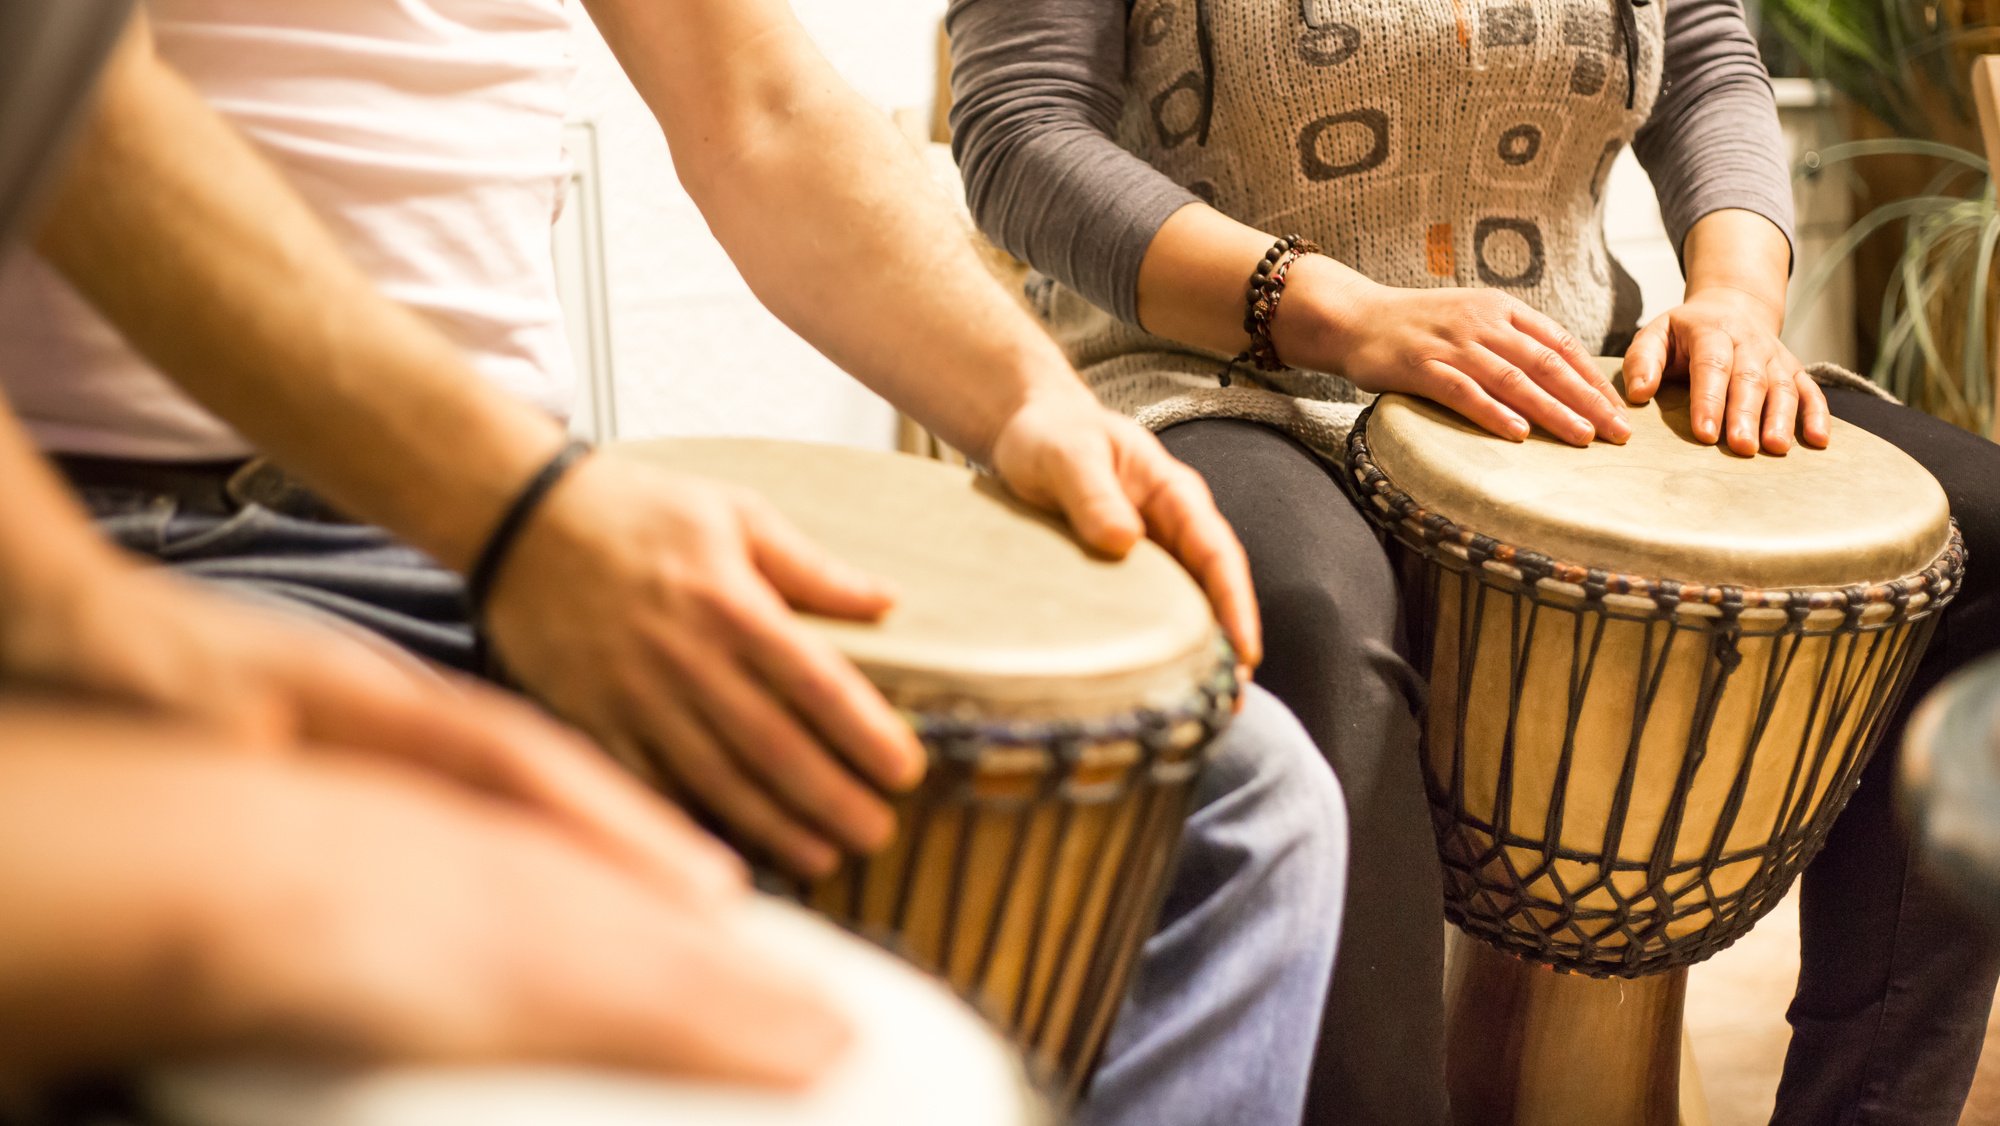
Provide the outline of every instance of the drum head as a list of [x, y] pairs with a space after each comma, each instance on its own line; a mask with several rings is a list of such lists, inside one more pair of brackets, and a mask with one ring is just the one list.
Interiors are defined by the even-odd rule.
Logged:
[[891, 582], [900, 594], [895, 608], [878, 624], [817, 620], [817, 625], [901, 707], [948, 711], [956, 700], [976, 701], [981, 714], [994, 717], [1108, 713], [1181, 700], [1214, 669], [1216, 627], [1203, 594], [1182, 567], [1156, 545], [1143, 541], [1123, 560], [1112, 561], [1087, 551], [1056, 521], [1012, 499], [992, 479], [926, 459], [833, 446], [750, 439], [681, 439], [621, 444], [610, 452], [677, 472], [713, 478], [754, 489], [833, 554]]
[[[1575, 448], [1539, 432], [1519, 444], [1489, 435], [1440, 405], [1398, 394], [1380, 398], [1365, 432], [1376, 462], [1394, 485], [1427, 509], [1479, 534], [1562, 561], [1621, 573], [1765, 589], [1882, 583], [1923, 570], [1944, 550], [1950, 534], [1948, 500], [1936, 480], [1909, 456], [1866, 431], [1834, 418], [1827, 450], [1795, 446], [1787, 456], [1743, 457], [1693, 440], [1685, 385], [1671, 385], [1644, 407], [1628, 407], [1634, 433], [1628, 444]], [[1615, 377], [1617, 360], [1602, 362]]]
[[812, 970], [855, 1023], [856, 1042], [827, 1078], [802, 1094], [761, 1092], [718, 1085], [576, 1069], [515, 1067], [407, 1068], [362, 1073], [244, 1065], [191, 1068], [157, 1077], [147, 1092], [159, 1119], [170, 1126], [786, 1126], [1043, 1126], [1047, 1109], [1025, 1079], [1018, 1055], [943, 986], [800, 909], [767, 900], [756, 903], [753, 933], [760, 944]]

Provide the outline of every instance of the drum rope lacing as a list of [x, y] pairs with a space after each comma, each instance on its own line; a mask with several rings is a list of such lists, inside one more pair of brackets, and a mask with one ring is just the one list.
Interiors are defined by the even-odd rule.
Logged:
[[[1167, 870], [1207, 744], [1231, 720], [1239, 693], [1234, 649], [1219, 637], [1203, 679], [1172, 703], [1094, 719], [1003, 720], [933, 712], [904, 714], [930, 753], [933, 768], [912, 795], [900, 845], [878, 856], [850, 858], [837, 875], [816, 888], [793, 885], [790, 890], [858, 934], [945, 978], [1025, 1049], [1041, 1083], [1074, 1101], [1088, 1083], [1133, 962], [1165, 895]], [[991, 753], [1043, 752], [1040, 766], [1007, 773], [1033, 775], [1033, 784], [1014, 794], [982, 792]], [[995, 986], [1003, 968], [1002, 931], [1023, 928], [1029, 937], [1012, 991]], [[1131, 764], [1106, 782], [1086, 779], [1099, 750], [1123, 746], [1137, 750]], [[1092, 859], [1078, 887], [1068, 887], [1061, 868], [1080, 840]], [[974, 872], [977, 842], [1004, 836], [996, 871]], [[1093, 807], [1115, 809], [1130, 796], [1132, 806], [1092, 829], [1082, 814]], [[974, 899], [975, 874], [989, 888], [1007, 889], [996, 902]], [[1063, 1010], [1055, 997], [1062, 982], [1075, 982], [1073, 1010]], [[937, 914], [920, 942], [909, 938], [914, 918]], [[949, 873], [943, 889], [920, 883]], [[1095, 922], [1086, 923], [1091, 903], [1099, 904]]]
[[[1794, 877], [1817, 851], [1854, 788], [1887, 715], [1907, 683], [1940, 610], [1954, 594], [1966, 560], [1963, 541], [1954, 522], [1945, 548], [1923, 572], [1890, 582], [1837, 588], [1757, 589], [1638, 576], [1554, 559], [1460, 526], [1398, 489], [1374, 459], [1365, 433], [1372, 405], [1357, 421], [1349, 437], [1347, 488], [1380, 531], [1411, 554], [1403, 559], [1413, 662], [1428, 673], [1445, 571], [1474, 580], [1458, 584], [1456, 717], [1465, 718], [1491, 597], [1506, 598], [1508, 709], [1491, 819], [1465, 812], [1465, 738], [1462, 725], [1453, 739], [1448, 780], [1424, 771], [1446, 874], [1446, 914], [1454, 923], [1511, 954], [1593, 976], [1637, 976], [1697, 962], [1730, 944], [1780, 900]], [[1563, 845], [1562, 822], [1582, 712], [1608, 622], [1640, 623], [1643, 643], [1630, 732], [1598, 849]], [[1565, 612], [1572, 624], [1566, 723], [1549, 788], [1554, 796], [1539, 827], [1511, 825], [1516, 734], [1531, 647], [1544, 610]], [[1632, 860], [1618, 851], [1634, 801], [1642, 741], [1676, 644], [1704, 638], [1708, 647], [1674, 791], [1648, 856]], [[1811, 706], [1826, 722], [1808, 725], [1784, 786], [1781, 819], [1767, 844], [1729, 848], [1778, 694], [1804, 642], [1823, 638], [1831, 645], [1812, 687]], [[1678, 859], [1689, 790], [1705, 762], [1718, 707], [1731, 680], [1744, 674], [1745, 639], [1768, 641], [1756, 712], [1717, 824], [1695, 858]], [[1720, 892], [1712, 882], [1719, 871], [1755, 864], [1741, 888]], [[1579, 866], [1597, 875], [1569, 887]], [[1815, 618], [1837, 617], [1838, 625], [1813, 629]]]

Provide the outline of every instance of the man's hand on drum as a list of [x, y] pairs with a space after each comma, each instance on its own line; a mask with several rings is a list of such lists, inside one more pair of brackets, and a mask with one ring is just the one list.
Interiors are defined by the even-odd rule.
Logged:
[[1258, 610], [1245, 553], [1198, 474], [1170, 455], [1152, 434], [1128, 418], [1103, 408], [1079, 383], [1060, 383], [1054, 392], [1033, 396], [1006, 420], [992, 446], [992, 467], [1009, 489], [1028, 503], [1063, 514], [1086, 544], [1116, 557], [1125, 554], [1143, 535], [1152, 538], [1174, 555], [1201, 583], [1241, 662], [1239, 672], [1246, 680], [1262, 658]]
[[[735, 896], [746, 883], [740, 862], [668, 804], [647, 793], [582, 740], [515, 698], [466, 679], [443, 673], [361, 632], [243, 603], [124, 558], [103, 545], [76, 515], [57, 505], [32, 538], [16, 527], [0, 530], [0, 653], [0, 681], [15, 695], [88, 700], [203, 727], [267, 756], [294, 755], [316, 745], [338, 745], [415, 766], [467, 789], [508, 800], [692, 903]], [[16, 503], [33, 506], [55, 487], [25, 461]], [[7, 443], [14, 432], [0, 425], [0, 458], [24, 454]]]
[[1378, 284], [1328, 257], [1311, 255], [1294, 262], [1273, 331], [1273, 342], [1286, 364], [1340, 374], [1366, 392], [1398, 391], [1434, 400], [1493, 433], [1516, 441], [1527, 438], [1532, 423], [1565, 442], [1585, 446], [1598, 437], [1619, 444], [1632, 433], [1615, 388], [1598, 369], [1590, 352], [1559, 324], [1513, 297], [1493, 289], [1403, 289]]
[[487, 616], [491, 637], [510, 676], [661, 787], [702, 806], [727, 826], [734, 838], [804, 876], [829, 873], [843, 851], [870, 852], [885, 845], [896, 828], [883, 792], [909, 789], [922, 777], [926, 758], [911, 729], [855, 667], [793, 611], [870, 621], [888, 610], [894, 592], [820, 549], [752, 492], [597, 456], [573, 470], [538, 509], [498, 577]]
[[1684, 302], [1645, 325], [1626, 352], [1624, 371], [1628, 393], [1633, 402], [1646, 403], [1669, 377], [1688, 381], [1691, 423], [1696, 439], [1708, 443], [1726, 440], [1727, 447], [1741, 456], [1788, 453], [1797, 434], [1809, 446], [1824, 448], [1829, 440], [1829, 413], [1824, 393], [1780, 339], [1791, 246], [1781, 231], [1763, 217], [1743, 210], [1723, 210], [1706, 216], [1691, 228], [1684, 245], [1688, 282]]
[[209, 730], [0, 706], [0, 894], [10, 906], [0, 922], [0, 1054], [31, 1075], [241, 1048], [366, 1061], [442, 1063], [534, 1061], [628, 1068], [795, 1087], [819, 1076], [844, 1048], [850, 1031], [808, 970], [749, 942], [743, 926], [748, 897], [699, 909], [522, 808], [392, 760], [327, 748], [299, 756], [265, 756]]

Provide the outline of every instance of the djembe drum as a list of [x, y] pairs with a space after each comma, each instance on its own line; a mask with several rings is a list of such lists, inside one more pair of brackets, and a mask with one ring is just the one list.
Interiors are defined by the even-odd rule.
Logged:
[[214, 1063], [161, 1073], [141, 1088], [162, 1126], [789, 1126], [1048, 1126], [1048, 1105], [1029, 1083], [1017, 1054], [965, 1005], [937, 983], [796, 907], [765, 900], [749, 907], [749, 938], [815, 975], [853, 1025], [855, 1041], [829, 1074], [803, 1091], [761, 1091], [715, 1083], [573, 1069], [510, 1067], [407, 1068], [363, 1071]]
[[1055, 521], [1014, 501], [989, 479], [928, 460], [828, 446], [753, 440], [672, 440], [619, 446], [616, 454], [752, 488], [827, 549], [896, 585], [899, 602], [880, 623], [821, 621], [817, 624], [915, 726], [932, 760], [923, 784], [897, 802], [899, 833], [880, 855], [849, 860], [834, 876], [798, 890], [804, 901], [946, 978], [1017, 1039], [1048, 1078], [1073, 1099], [1086, 1083], [1141, 946], [1155, 919], [1205, 746], [1234, 709], [1233, 659], [1196, 584], [1174, 560], [1148, 542], [1117, 562], [1092, 555]]
[[1364, 414], [1349, 438], [1350, 484], [1398, 558], [1413, 656], [1430, 681], [1423, 740], [1426, 783], [1445, 875], [1446, 916], [1477, 941], [1458, 944], [1448, 991], [1450, 1081], [1459, 1120], [1476, 1123], [1673, 1123], [1686, 968], [1734, 942], [1781, 899], [1840, 813], [1962, 570], [1963, 554], [1941, 487], [1918, 463], [1870, 434], [1835, 420], [1829, 449], [1745, 458], [1692, 440], [1684, 388], [1634, 411], [1629, 443], [1576, 449], [1538, 435], [1519, 445], [1490, 437], [1432, 403], [1386, 395]]

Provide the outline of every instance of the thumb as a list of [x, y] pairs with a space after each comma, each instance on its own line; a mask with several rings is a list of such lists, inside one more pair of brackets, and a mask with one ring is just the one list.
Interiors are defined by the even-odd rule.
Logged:
[[1648, 325], [1637, 334], [1628, 348], [1623, 365], [1627, 400], [1642, 404], [1650, 400], [1657, 391], [1663, 379], [1668, 356], [1668, 319], [1663, 316]]
[[838, 618], [877, 620], [893, 606], [896, 594], [887, 582], [839, 559], [815, 542], [760, 499], [752, 497], [741, 502], [739, 508], [754, 565], [795, 610]]
[[1060, 510], [1087, 547], [1120, 559], [1146, 534], [1143, 518], [1117, 475], [1110, 449], [1098, 446], [1082, 456], [1066, 451], [1055, 454], [1052, 477], [1046, 483]]

